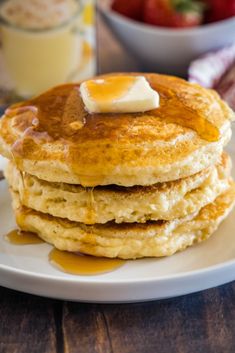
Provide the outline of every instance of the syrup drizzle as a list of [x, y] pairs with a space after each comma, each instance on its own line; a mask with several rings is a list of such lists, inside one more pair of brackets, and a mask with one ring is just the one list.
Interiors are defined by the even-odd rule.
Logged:
[[183, 95], [183, 97], [174, 90], [169, 88], [162, 85], [157, 85], [161, 96], [160, 107], [152, 112], [154, 114], [149, 113], [149, 115], [155, 115], [160, 117], [167, 122], [177, 124], [184, 127], [190, 128], [196, 132], [202, 138], [210, 142], [218, 141], [220, 137], [220, 132], [217, 126], [214, 125], [201, 113], [187, 104], [187, 100]]
[[[95, 161], [96, 155], [93, 149], [89, 149], [89, 141], [93, 147], [95, 143], [102, 146], [104, 139], [118, 141], [128, 133], [135, 140], [136, 133], [131, 132], [140, 129], [140, 139], [142, 134], [140, 126], [144, 124], [145, 116], [147, 123], [150, 118], [153, 131], [156, 119], [156, 129], [159, 129], [159, 120], [169, 123], [173, 123], [193, 130], [203, 139], [213, 143], [221, 138], [220, 129], [224, 122], [224, 115], [217, 103], [217, 108], [213, 108], [216, 104], [214, 96], [203, 92], [204, 97], [201, 97], [201, 91], [195, 86], [191, 86], [185, 81], [160, 75], [153, 79], [151, 75], [145, 75], [151, 86], [160, 96], [160, 104], [159, 108], [144, 113], [117, 114], [90, 114], [85, 110], [83, 102], [79, 92], [79, 85], [73, 84], [67, 84], [56, 87], [35, 98], [26, 102], [14, 105], [7, 110], [2, 122], [3, 130], [4, 130], [5, 119], [11, 119], [11, 126], [17, 137], [13, 139], [11, 134], [3, 136], [11, 145], [11, 152], [18, 169], [24, 170], [23, 160], [27, 159], [35, 161], [47, 160], [52, 157], [46, 148], [42, 147], [45, 143], [58, 145], [58, 160], [63, 159], [69, 167], [79, 178], [79, 182], [84, 186], [91, 186], [102, 185], [104, 179], [112, 172], [113, 164], [107, 162], [95, 176], [88, 169], [81, 170], [81, 165], [86, 165], [86, 159]], [[102, 98], [95, 87], [94, 91], [97, 99], [110, 100], [124, 93], [130, 83], [130, 76], [122, 76], [118, 85], [112, 86], [110, 81], [109, 89], [107, 88]], [[216, 115], [214, 122], [210, 120], [209, 115]], [[147, 129], [146, 140], [152, 134]], [[123, 77], [127, 77], [124, 84]], [[105, 76], [106, 81], [110, 76]], [[144, 133], [142, 139], [146, 138]], [[104, 153], [106, 148], [104, 145]]]

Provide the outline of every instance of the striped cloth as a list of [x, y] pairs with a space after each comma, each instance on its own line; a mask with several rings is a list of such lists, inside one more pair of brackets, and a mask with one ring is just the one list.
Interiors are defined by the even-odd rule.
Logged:
[[209, 53], [203, 56], [192, 62], [189, 68], [188, 77], [189, 81], [196, 83], [208, 88], [213, 88], [218, 91], [222, 98], [235, 110], [235, 44], [217, 51]]

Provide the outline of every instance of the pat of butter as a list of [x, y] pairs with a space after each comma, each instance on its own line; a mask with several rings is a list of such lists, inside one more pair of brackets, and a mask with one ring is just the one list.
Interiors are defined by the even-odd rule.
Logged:
[[159, 107], [159, 95], [156, 91], [152, 89], [145, 77], [141, 76], [126, 76], [119, 75], [113, 76], [86, 81], [81, 84], [80, 89], [82, 99], [86, 108], [89, 113], [126, 113], [143, 112], [154, 109]]

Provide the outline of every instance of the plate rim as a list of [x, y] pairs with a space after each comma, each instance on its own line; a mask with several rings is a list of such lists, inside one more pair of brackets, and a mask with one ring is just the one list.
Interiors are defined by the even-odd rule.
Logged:
[[33, 277], [37, 278], [41, 280], [49, 280], [55, 282], [60, 282], [77, 283], [82, 283], [86, 284], [89, 283], [107, 285], [112, 285], [116, 284], [121, 285], [130, 284], [136, 285], [144, 283], [159, 282], [168, 282], [172, 280], [176, 280], [185, 279], [192, 277], [196, 277], [202, 275], [202, 274], [207, 275], [211, 272], [216, 272], [223, 269], [223, 270], [228, 269], [234, 265], [235, 265], [235, 259], [220, 263], [196, 270], [183, 272], [165, 276], [159, 277], [154, 277], [138, 279], [126, 279], [104, 280], [102, 279], [94, 280], [101, 277], [97, 275], [86, 276], [81, 275], [77, 275], [67, 274], [70, 276], [75, 276], [73, 277], [58, 277], [55, 275], [50, 275], [37, 273], [30, 271], [19, 269], [6, 265], [0, 264], [0, 271], [8, 272], [12, 274], [17, 275], [28, 277]]

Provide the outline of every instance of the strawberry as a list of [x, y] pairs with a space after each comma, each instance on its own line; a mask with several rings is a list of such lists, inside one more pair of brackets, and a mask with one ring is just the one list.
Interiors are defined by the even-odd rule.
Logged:
[[117, 12], [127, 17], [131, 18], [135, 20], [142, 20], [143, 9], [143, 5], [145, 0], [114, 0], [112, 4], [112, 9]]
[[192, 27], [200, 25], [202, 23], [203, 17], [204, 6], [202, 2], [195, 0], [145, 0], [144, 17], [144, 22], [154, 25], [158, 26], [169, 27], [176, 27], [180, 28], [187, 27]]
[[206, 0], [207, 4], [208, 4], [207, 21], [209, 22], [213, 22], [225, 19], [231, 17], [235, 16], [235, 0]]

